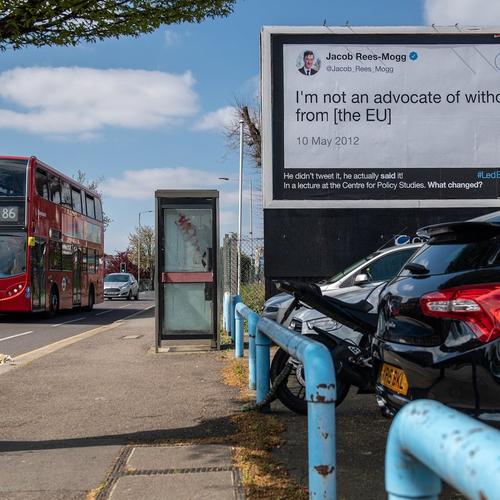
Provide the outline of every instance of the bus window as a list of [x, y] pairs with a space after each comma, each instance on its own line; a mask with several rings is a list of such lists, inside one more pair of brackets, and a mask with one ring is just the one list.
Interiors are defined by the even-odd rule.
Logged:
[[69, 208], [72, 208], [71, 196], [71, 192], [69, 183], [67, 181], [63, 180], [61, 182], [62, 189], [61, 190], [62, 197], [61, 198], [61, 202], [62, 206]]
[[26, 160], [19, 160], [2, 158], [0, 161], [0, 196], [25, 196], [26, 180]]
[[82, 269], [84, 273], [87, 273], [88, 271], [88, 267], [87, 263], [88, 259], [88, 248], [84, 248], [83, 250], [82, 257]]
[[49, 245], [49, 270], [60, 271], [62, 268], [62, 253], [61, 242], [50, 240]]
[[99, 272], [99, 251], [94, 249], [89, 248], [88, 251], [88, 272], [91, 273], [95, 273]]
[[50, 200], [55, 203], [60, 204], [61, 202], [61, 188], [60, 181], [59, 177], [55, 176], [56, 175], [49, 174], [49, 180]]
[[39, 196], [43, 198], [48, 200], [49, 198], [47, 179], [47, 175], [45, 171], [44, 171], [37, 167], [35, 174], [35, 179], [36, 189]]
[[94, 198], [95, 205], [96, 219], [100, 221], [104, 220], [103, 219], [102, 208], [101, 201], [98, 197]]
[[81, 200], [82, 214], [85, 215], [86, 215], [86, 195], [85, 191], [82, 190], [80, 194], [81, 194]]
[[87, 215], [90, 217], [95, 218], [94, 198], [88, 195], [86, 197], [86, 201]]
[[72, 186], [71, 188], [72, 194], [72, 208], [77, 212], [81, 213], [82, 211], [81, 197], [80, 190]]
[[88, 255], [87, 259], [88, 263], [88, 273], [95, 273], [95, 261], [94, 250], [89, 248], [88, 251]]
[[50, 228], [49, 231], [49, 236], [51, 239], [60, 240], [62, 235], [61, 231], [53, 228]]
[[63, 243], [62, 246], [62, 270], [65, 271], [72, 271], [73, 269], [73, 260], [72, 245], [70, 244]]

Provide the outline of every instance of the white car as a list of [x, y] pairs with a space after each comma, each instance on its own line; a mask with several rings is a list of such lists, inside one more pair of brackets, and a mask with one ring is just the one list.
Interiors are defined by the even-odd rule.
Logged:
[[104, 279], [104, 297], [111, 301], [114, 298], [124, 298], [130, 301], [132, 297], [136, 300], [139, 300], [139, 289], [138, 284], [134, 276], [129, 273], [114, 273], [107, 275]]
[[[339, 293], [359, 290], [366, 285], [373, 285], [387, 281], [396, 275], [410, 257], [421, 247], [423, 243], [413, 243], [399, 246], [392, 246], [375, 252], [355, 263], [324, 282], [318, 283], [324, 295], [333, 296]], [[283, 321], [284, 316], [294, 299], [289, 294], [281, 293], [267, 300], [262, 308], [262, 316], [288, 326], [293, 316], [298, 312], [294, 311]]]

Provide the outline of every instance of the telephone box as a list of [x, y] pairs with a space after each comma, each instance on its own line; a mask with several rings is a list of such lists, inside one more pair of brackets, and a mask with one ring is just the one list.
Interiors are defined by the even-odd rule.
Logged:
[[170, 341], [177, 340], [179, 345], [196, 343], [198, 339], [200, 344], [216, 349], [220, 348], [219, 329], [218, 251], [219, 243], [219, 193], [215, 190], [159, 190], [155, 192], [156, 216], [156, 352], [162, 347], [175, 345]]

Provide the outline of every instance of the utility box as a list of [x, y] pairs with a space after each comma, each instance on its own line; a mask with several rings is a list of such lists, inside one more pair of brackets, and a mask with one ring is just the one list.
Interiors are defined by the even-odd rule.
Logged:
[[156, 352], [164, 347], [192, 344], [220, 349], [218, 270], [219, 224], [219, 193], [215, 190], [159, 190], [155, 192], [156, 248]]

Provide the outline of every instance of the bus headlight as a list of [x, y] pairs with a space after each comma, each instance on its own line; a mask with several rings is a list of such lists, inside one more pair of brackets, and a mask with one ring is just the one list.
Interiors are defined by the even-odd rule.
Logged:
[[16, 295], [23, 291], [24, 287], [25, 287], [25, 283], [18, 283], [20, 284], [13, 285], [8, 288], [6, 292], [6, 296], [11, 297]]

